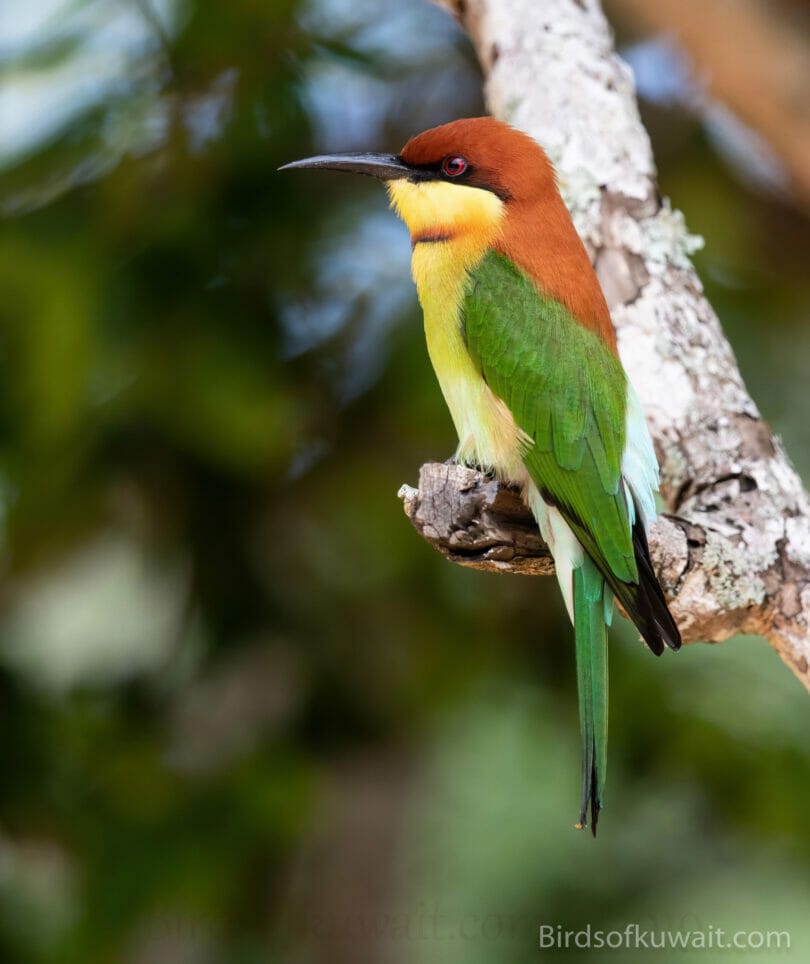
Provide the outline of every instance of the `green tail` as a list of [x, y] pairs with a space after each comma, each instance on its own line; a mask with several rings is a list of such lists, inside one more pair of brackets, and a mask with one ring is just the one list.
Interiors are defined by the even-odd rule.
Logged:
[[596, 835], [598, 815], [603, 806], [603, 797], [606, 769], [607, 739], [608, 687], [606, 607], [603, 599], [605, 590], [604, 579], [592, 561], [586, 557], [585, 563], [573, 572], [573, 594], [580, 723], [582, 746], [582, 800], [579, 827], [587, 827], [589, 808], [592, 834]]

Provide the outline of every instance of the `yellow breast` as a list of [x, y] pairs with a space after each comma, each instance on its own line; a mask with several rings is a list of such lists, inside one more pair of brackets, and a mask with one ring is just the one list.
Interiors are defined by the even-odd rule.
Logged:
[[459, 310], [469, 282], [469, 272], [481, 259], [497, 238], [504, 213], [504, 204], [497, 196], [486, 190], [437, 181], [414, 183], [399, 179], [388, 183], [392, 204], [409, 228], [413, 243], [412, 272], [423, 311], [428, 352], [458, 435], [457, 459], [492, 468], [505, 480], [523, 483], [526, 475], [521, 456], [529, 439], [516, 425], [506, 405], [492, 393], [473, 363], [466, 346], [459, 321]]

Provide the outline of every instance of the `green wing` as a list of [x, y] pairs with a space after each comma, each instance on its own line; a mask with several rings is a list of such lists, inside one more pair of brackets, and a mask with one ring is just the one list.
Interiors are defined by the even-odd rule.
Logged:
[[530, 280], [505, 257], [490, 251], [472, 273], [460, 318], [469, 352], [492, 391], [507, 404], [516, 422], [534, 441], [523, 458], [530, 474], [545, 500], [557, 506], [590, 556], [611, 582], [639, 582], [629, 516], [621, 483], [621, 463], [624, 450], [627, 380], [620, 363], [596, 334], [579, 324], [561, 303], [540, 294]]

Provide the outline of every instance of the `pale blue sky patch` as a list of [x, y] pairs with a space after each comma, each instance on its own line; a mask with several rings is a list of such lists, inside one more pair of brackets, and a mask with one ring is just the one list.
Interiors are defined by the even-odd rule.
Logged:
[[335, 211], [332, 230], [324, 230], [324, 240], [312, 249], [313, 286], [305, 296], [283, 300], [280, 311], [285, 333], [285, 356], [292, 357], [314, 349], [351, 327], [351, 338], [340, 357], [334, 378], [338, 393], [345, 399], [354, 397], [369, 387], [378, 374], [387, 356], [385, 347], [389, 330], [402, 316], [415, 296], [410, 278], [410, 245], [406, 230], [381, 203], [379, 208], [361, 205], [340, 206]]
[[[25, 3], [9, 4], [0, 19], [0, 55], [5, 73], [0, 90], [0, 166], [12, 166], [60, 135], [87, 111], [120, 96], [126, 96], [145, 82], [155, 88], [160, 69], [162, 34], [170, 36], [182, 25], [176, 0], [144, 0], [143, 4], [102, 2], [98, 0], [29, 0]], [[74, 45], [52, 62], [27, 61], [34, 53], [47, 51], [66, 41]]]
[[665, 107], [682, 107], [699, 119], [715, 149], [743, 182], [773, 192], [787, 194], [789, 182], [782, 160], [760, 134], [748, 125], [729, 108], [710, 95], [707, 83], [685, 51], [674, 38], [665, 35], [651, 38], [624, 48], [620, 53], [633, 70], [639, 97]]

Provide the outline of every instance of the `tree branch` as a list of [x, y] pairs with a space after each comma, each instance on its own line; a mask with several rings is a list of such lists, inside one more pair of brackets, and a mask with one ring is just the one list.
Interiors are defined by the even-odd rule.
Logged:
[[[546, 149], [557, 167], [566, 202], [592, 257], [616, 324], [620, 354], [647, 414], [662, 469], [662, 493], [667, 513], [656, 525], [650, 538], [653, 558], [685, 640], [720, 641], [740, 632], [763, 634], [806, 687], [810, 685], [810, 503], [794, 470], [746, 391], [732, 353], [688, 256], [701, 242], [688, 234], [682, 216], [659, 198], [650, 143], [639, 117], [632, 75], [613, 49], [611, 31], [596, 0], [446, 0], [473, 40], [486, 76], [486, 96], [492, 113], [533, 135]], [[549, 555], [515, 495], [477, 472], [458, 466], [424, 465], [418, 490], [402, 487], [405, 509], [420, 533], [455, 562], [506, 572], [551, 573]]]

